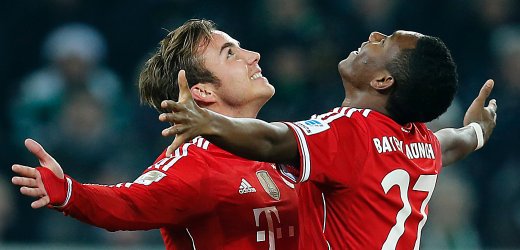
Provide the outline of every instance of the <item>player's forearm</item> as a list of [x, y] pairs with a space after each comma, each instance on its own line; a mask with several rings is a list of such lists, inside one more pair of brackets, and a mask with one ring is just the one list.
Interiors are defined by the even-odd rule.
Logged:
[[210, 128], [204, 136], [213, 143], [226, 150], [242, 157], [254, 160], [269, 162], [284, 163], [293, 163], [298, 161], [298, 148], [292, 131], [284, 123], [268, 123], [258, 119], [242, 118], [230, 118], [214, 113], [211, 116]]
[[[169, 221], [163, 218], [164, 211], [158, 210], [159, 206], [153, 206], [157, 203], [147, 199], [156, 199], [153, 197], [146, 197], [137, 194], [136, 190], [132, 190], [122, 187], [82, 184], [74, 181], [70, 203], [61, 209], [65, 214], [84, 222], [110, 231], [127, 230], [145, 230], [157, 228], [165, 225], [161, 222]], [[128, 194], [123, 194], [122, 192], [127, 191]]]
[[476, 134], [473, 127], [468, 126], [456, 129], [452, 128], [448, 128], [437, 131], [435, 134], [439, 140], [441, 145], [443, 166], [447, 166], [460, 160], [466, 157], [476, 149], [477, 145], [477, 139]]

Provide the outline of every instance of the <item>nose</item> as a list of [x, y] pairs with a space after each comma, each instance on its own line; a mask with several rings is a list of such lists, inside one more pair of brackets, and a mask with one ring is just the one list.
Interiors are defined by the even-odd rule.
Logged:
[[248, 64], [251, 64], [258, 63], [258, 60], [259, 62], [261, 56], [260, 55], [258, 52], [246, 50], [244, 48], [245, 58]]
[[378, 42], [387, 37], [388, 36], [379, 32], [375, 31], [376, 32], [372, 32], [369, 36], [369, 42]]

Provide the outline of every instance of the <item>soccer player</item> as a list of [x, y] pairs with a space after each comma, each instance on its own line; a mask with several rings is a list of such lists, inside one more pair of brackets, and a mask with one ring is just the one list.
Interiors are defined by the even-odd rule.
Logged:
[[423, 123], [433, 120], [446, 111], [453, 99], [457, 88], [456, 68], [449, 51], [440, 39], [413, 32], [397, 31], [389, 36], [376, 32], [370, 34], [368, 41], [362, 43], [358, 50], [351, 52], [338, 66], [345, 90], [345, 98], [341, 106], [305, 121], [280, 123], [268, 123], [254, 119], [238, 119], [228, 118], [198, 107], [191, 100], [185, 81], [181, 81], [181, 102], [164, 101], [161, 106], [174, 112], [160, 115], [160, 120], [176, 123], [172, 127], [164, 130], [163, 135], [177, 135], [168, 152], [177, 147], [180, 142], [196, 135], [201, 135], [225, 149], [247, 158], [272, 162], [292, 164], [296, 169], [281, 169], [282, 175], [290, 177], [301, 184], [299, 188], [300, 248], [305, 249], [418, 249], [420, 245], [421, 231], [427, 219], [428, 205], [441, 167], [457, 161], [482, 146], [489, 138], [495, 126], [497, 105], [494, 99], [485, 108], [485, 102], [493, 87], [492, 79], [486, 82], [464, 117], [464, 127], [457, 129], [449, 128], [433, 133]]
[[[27, 139], [24, 144], [39, 160], [42, 167], [33, 168], [16, 164], [11, 168], [19, 175], [12, 178], [12, 183], [21, 186], [20, 193], [37, 199], [30, 205], [34, 208], [49, 206], [79, 220], [111, 231], [120, 230], [143, 230], [160, 228], [167, 249], [298, 249], [298, 227], [297, 198], [294, 185], [277, 173], [274, 164], [247, 160], [228, 153], [203, 138], [196, 138], [182, 145], [172, 156], [166, 157], [164, 153], [133, 182], [107, 186], [83, 184], [64, 174], [59, 164], [37, 142]], [[217, 30], [212, 22], [204, 20], [191, 20], [168, 34], [161, 42], [159, 49], [146, 63], [140, 75], [139, 87], [142, 100], [161, 111], [160, 104], [163, 99], [178, 99], [177, 77], [180, 69], [186, 69], [188, 73], [181, 71], [180, 75], [189, 79], [193, 84], [190, 90], [200, 106], [233, 117], [256, 117], [261, 107], [274, 95], [274, 88], [262, 74], [259, 64], [260, 54], [241, 48], [238, 41], [221, 31]]]

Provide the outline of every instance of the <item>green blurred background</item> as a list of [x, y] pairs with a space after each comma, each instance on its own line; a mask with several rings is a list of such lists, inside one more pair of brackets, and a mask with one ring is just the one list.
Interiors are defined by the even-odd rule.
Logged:
[[30, 199], [22, 197], [10, 183], [12, 163], [39, 164], [23, 147], [23, 140], [29, 137], [38, 140], [61, 164], [67, 173], [81, 182], [111, 184], [134, 180], [168, 145], [169, 140], [161, 137], [160, 132], [166, 125], [160, 123], [154, 110], [140, 105], [136, 85], [138, 73], [143, 63], [165, 35], [190, 18], [203, 18], [215, 21], [219, 27], [241, 42], [242, 47], [262, 53], [260, 64], [264, 74], [276, 88], [276, 94], [258, 116], [267, 121], [305, 119], [314, 113], [322, 113], [342, 103], [343, 91], [336, 64], [367, 39], [372, 30], [389, 34], [398, 29], [412, 30], [439, 37], [445, 41], [457, 62], [461, 86], [452, 108], [444, 115], [430, 124], [432, 129], [449, 126], [461, 126], [464, 112], [486, 79], [495, 78], [496, 86], [492, 96], [498, 100], [498, 124], [492, 139], [483, 149], [456, 165], [446, 169], [439, 180], [430, 205], [430, 215], [422, 236], [422, 249], [520, 249], [520, 157], [518, 153], [520, 136], [520, 2], [516, 0], [321, 0], [205, 1], [173, 0], [124, 1], [76, 0], [21, 0], [0, 2], [0, 75], [2, 79], [0, 127], [0, 220], [0, 249], [163, 249], [159, 231], [112, 233], [83, 224], [47, 209], [33, 211], [30, 207]]

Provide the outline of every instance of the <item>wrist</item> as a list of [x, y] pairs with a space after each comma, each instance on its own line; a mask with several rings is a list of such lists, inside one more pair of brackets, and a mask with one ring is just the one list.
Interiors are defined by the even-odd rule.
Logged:
[[201, 135], [204, 136], [217, 136], [220, 134], [221, 130], [221, 125], [223, 121], [222, 116], [214, 112], [209, 110], [205, 110], [207, 113], [206, 120], [208, 120], [207, 125], [203, 131], [201, 131]]
[[54, 208], [64, 208], [69, 203], [72, 193], [72, 185], [73, 183], [71, 178], [67, 176], [65, 176], [66, 183], [67, 187], [67, 191], [66, 194], [65, 199], [62, 204], [57, 205], [53, 205]]
[[472, 127], [475, 132], [477, 140], [477, 145], [475, 149], [475, 151], [481, 148], [484, 144], [484, 136], [483, 131], [481, 125], [475, 122], [471, 122], [473, 123], [468, 124], [468, 126]]
[[40, 174], [45, 190], [49, 199], [49, 205], [59, 208], [67, 205], [70, 199], [72, 191], [72, 181], [70, 177], [66, 176], [62, 178], [57, 177], [50, 169], [43, 167], [37, 167], [36, 169]]

